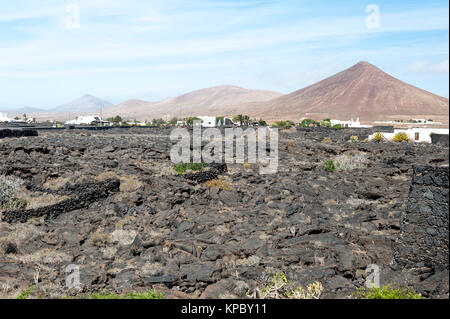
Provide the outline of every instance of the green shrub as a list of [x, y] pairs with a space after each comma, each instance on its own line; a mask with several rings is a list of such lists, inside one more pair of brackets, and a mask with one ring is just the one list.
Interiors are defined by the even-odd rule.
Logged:
[[410, 140], [409, 136], [405, 133], [404, 132], [400, 132], [396, 134], [395, 135], [392, 139], [393, 142], [402, 142], [404, 141], [409, 142]]
[[396, 288], [391, 285], [393, 284], [389, 284], [385, 286], [380, 288], [373, 287], [375, 288], [364, 288], [360, 289], [352, 295], [353, 298], [360, 299], [425, 299], [421, 295], [410, 289], [406, 287], [398, 287]]
[[163, 299], [164, 295], [161, 293], [157, 293], [153, 290], [148, 290], [150, 291], [140, 292], [132, 292], [125, 294], [122, 295], [111, 292], [103, 292], [95, 294], [92, 294], [85, 299]]
[[16, 299], [28, 299], [30, 295], [31, 295], [34, 290], [34, 286], [31, 286], [21, 291], [21, 293], [14, 298]]
[[336, 171], [336, 167], [335, 163], [331, 160], [328, 160], [324, 162], [324, 167], [326, 171], [332, 172]]
[[258, 122], [259, 126], [267, 126], [267, 122], [264, 120], [260, 119]]
[[188, 170], [196, 171], [200, 171], [204, 169], [206, 166], [206, 164], [204, 163], [183, 163], [179, 164], [175, 164], [173, 167], [174, 170], [181, 176]]
[[332, 127], [336, 129], [342, 129], [345, 127], [340, 124], [334, 124]]
[[315, 120], [311, 119], [305, 119], [301, 122], [301, 126], [305, 127], [309, 127], [308, 126], [317, 124], [317, 122]]

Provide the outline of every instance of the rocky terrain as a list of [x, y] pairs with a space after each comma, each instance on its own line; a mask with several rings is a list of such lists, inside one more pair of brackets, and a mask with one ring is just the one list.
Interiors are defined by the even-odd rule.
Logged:
[[[293, 286], [318, 281], [324, 286], [324, 298], [346, 298], [365, 284], [365, 270], [369, 264], [379, 265], [382, 285], [393, 281], [410, 286], [427, 297], [448, 298], [448, 254], [446, 269], [430, 269], [417, 274], [407, 273], [393, 261], [394, 248], [402, 231], [402, 215], [407, 209], [414, 166], [448, 167], [449, 149], [443, 146], [417, 143], [385, 143], [363, 142], [364, 135], [350, 141], [350, 136], [359, 135], [349, 130], [286, 130], [280, 134], [278, 173], [273, 175], [260, 175], [257, 164], [232, 164], [208, 168], [205, 173], [180, 176], [174, 171], [169, 155], [170, 146], [169, 129], [114, 129], [106, 131], [39, 131], [39, 136], [7, 137], [0, 139], [0, 174], [18, 189], [16, 196], [20, 205], [0, 209], [0, 297], [11, 298], [27, 287], [36, 286], [32, 296], [56, 298], [81, 292], [66, 288], [66, 267], [73, 264], [79, 266], [82, 294], [106, 290], [121, 292], [150, 288], [163, 292], [166, 298], [242, 298], [265, 285], [270, 276], [283, 272]], [[326, 171], [323, 165], [327, 159], [341, 164], [336, 171]], [[447, 212], [447, 242], [448, 246], [448, 216]], [[448, 204], [448, 178], [446, 184]]]

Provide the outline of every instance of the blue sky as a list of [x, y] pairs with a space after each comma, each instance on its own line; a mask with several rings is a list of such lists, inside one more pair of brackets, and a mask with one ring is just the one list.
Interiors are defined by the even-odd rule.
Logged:
[[[342, 70], [362, 60], [369, 61], [395, 77], [445, 97], [449, 97], [449, 6], [447, 1], [371, 1], [233, 0], [69, 0], [22, 0], [18, 1], [0, 0], [0, 108], [5, 110], [26, 106], [49, 108], [66, 102], [87, 93], [118, 103], [129, 98], [156, 100], [215, 85], [231, 84], [254, 89], [265, 89], [288, 93], [306, 86]], [[379, 11], [379, 26], [373, 23], [376, 11], [365, 9], [370, 4], [375, 4]]]

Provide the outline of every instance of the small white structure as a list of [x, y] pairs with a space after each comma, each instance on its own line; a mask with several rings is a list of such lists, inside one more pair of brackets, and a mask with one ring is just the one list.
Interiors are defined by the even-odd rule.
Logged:
[[81, 116], [75, 118], [77, 119], [68, 121], [64, 124], [81, 125], [89, 125], [93, 123], [99, 124], [102, 123], [102, 119], [98, 116]]
[[[213, 116], [197, 116], [196, 118], [200, 119], [202, 121], [201, 126], [204, 127], [218, 127], [226, 125], [240, 125], [240, 123], [233, 122], [231, 118], [228, 118], [224, 117], [223, 120], [217, 120], [217, 118]], [[178, 126], [178, 121], [177, 124]]]
[[[416, 127], [414, 128], [410, 127], [405, 129], [394, 129], [394, 133], [381, 133], [385, 139], [390, 140], [398, 133], [406, 133], [411, 141], [418, 142], [422, 142], [431, 143], [431, 134], [449, 134], [449, 129], [431, 128]], [[369, 141], [373, 138], [375, 134], [369, 135]]]
[[7, 117], [7, 113], [0, 113], [0, 122], [9, 122], [12, 120]]
[[201, 126], [202, 125], [204, 127], [216, 127], [216, 117], [212, 116], [198, 116], [199, 119], [202, 120]]
[[359, 120], [359, 118], [355, 121], [352, 119], [348, 121], [336, 120], [330, 120], [331, 126], [336, 125], [340, 125], [344, 127], [355, 128], [369, 128], [373, 126], [367, 125], [362, 125]]

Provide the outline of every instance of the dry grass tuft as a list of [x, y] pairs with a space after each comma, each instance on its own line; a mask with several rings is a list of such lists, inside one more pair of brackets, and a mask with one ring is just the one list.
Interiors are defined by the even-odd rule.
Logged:
[[364, 168], [366, 164], [367, 160], [367, 155], [364, 153], [356, 153], [354, 154], [345, 154], [337, 156], [334, 161], [336, 168], [341, 171], [343, 170], [345, 171], [349, 171], [355, 169]]
[[230, 191], [232, 190], [232, 188], [230, 184], [226, 181], [221, 179], [215, 179], [205, 182], [205, 186], [208, 187], [215, 187], [223, 190]]
[[27, 203], [27, 209], [34, 209], [51, 205], [56, 204], [60, 202], [69, 198], [71, 197], [67, 196], [57, 195], [52, 194], [40, 193], [32, 193], [24, 192], [18, 197], [23, 200]]
[[119, 177], [115, 172], [111, 171], [106, 171], [102, 173], [94, 178], [97, 181], [101, 182], [106, 180], [111, 179], [119, 178]]
[[143, 184], [136, 176], [131, 176], [125, 175], [120, 177], [120, 191], [123, 192], [131, 192], [135, 191], [144, 185]]
[[91, 244], [94, 246], [100, 247], [105, 246], [110, 242], [110, 235], [106, 233], [101, 232], [97, 232], [93, 234], [90, 239]]
[[57, 190], [63, 188], [70, 180], [70, 178], [66, 177], [59, 177], [55, 179], [50, 179], [46, 181], [43, 185], [44, 188], [53, 190]]
[[25, 208], [27, 204], [26, 202], [18, 198], [18, 196], [22, 191], [22, 186], [25, 182], [21, 179], [13, 176], [0, 175], [0, 211], [4, 210]]
[[30, 263], [43, 264], [58, 264], [64, 262], [68, 262], [72, 261], [72, 257], [62, 252], [61, 252], [47, 248], [34, 252], [31, 254], [19, 256], [15, 256], [20, 262], [28, 264]]

